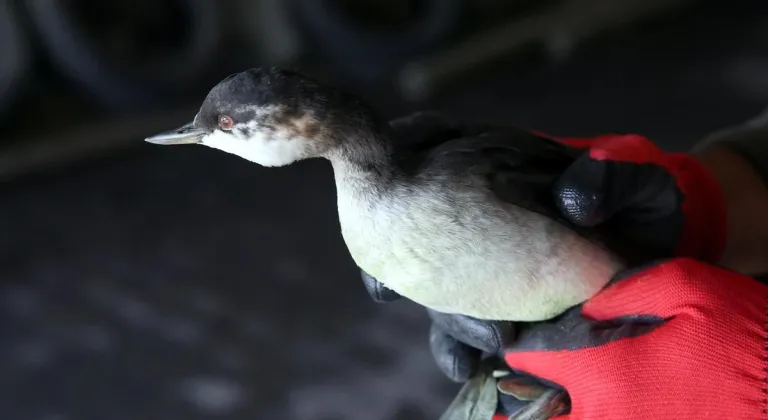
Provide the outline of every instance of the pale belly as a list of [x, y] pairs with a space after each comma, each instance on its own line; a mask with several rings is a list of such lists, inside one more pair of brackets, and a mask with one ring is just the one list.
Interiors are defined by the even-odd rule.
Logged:
[[[358, 266], [393, 290], [417, 303], [441, 312], [462, 314], [482, 319], [525, 321], [535, 321], [548, 319], [589, 298], [602, 288], [622, 266], [617, 258], [596, 245], [585, 240], [567, 228], [538, 214], [514, 207], [473, 214], [473, 208], [464, 208], [461, 215], [446, 213], [446, 206], [428, 210], [422, 202], [418, 208], [410, 207], [399, 211], [390, 209], [375, 215], [346, 217], [340, 212], [343, 235], [351, 254]], [[417, 218], [416, 213], [430, 216]]]

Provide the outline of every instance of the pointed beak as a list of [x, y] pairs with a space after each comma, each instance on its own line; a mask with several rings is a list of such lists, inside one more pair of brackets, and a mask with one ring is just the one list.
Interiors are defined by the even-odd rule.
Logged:
[[148, 137], [144, 140], [150, 143], [161, 145], [195, 144], [200, 143], [202, 138], [207, 132], [194, 126], [192, 122], [174, 130]]

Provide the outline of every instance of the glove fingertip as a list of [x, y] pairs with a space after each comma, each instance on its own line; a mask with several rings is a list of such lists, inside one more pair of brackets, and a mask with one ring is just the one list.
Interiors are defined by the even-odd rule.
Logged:
[[561, 214], [570, 222], [581, 227], [593, 227], [605, 221], [609, 215], [605, 211], [604, 189], [605, 163], [596, 161], [583, 156], [571, 165], [560, 177], [554, 185], [554, 192], [555, 202]]
[[455, 382], [461, 383], [467, 381], [477, 372], [479, 365], [481, 356], [481, 352], [460, 342], [449, 335], [441, 331], [436, 325], [432, 325], [430, 330], [429, 343], [433, 357], [438, 367], [446, 377]]
[[469, 346], [490, 354], [497, 354], [507, 345], [515, 339], [517, 328], [514, 322], [504, 321], [494, 321], [482, 320], [463, 315], [441, 313], [433, 310], [428, 309], [427, 312], [434, 325], [438, 327], [442, 332]]

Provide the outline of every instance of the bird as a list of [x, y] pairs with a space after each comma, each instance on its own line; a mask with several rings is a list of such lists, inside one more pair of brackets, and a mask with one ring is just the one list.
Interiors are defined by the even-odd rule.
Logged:
[[272, 66], [247, 69], [224, 78], [210, 90], [190, 124], [144, 139], [158, 145], [198, 144], [232, 154], [265, 167], [282, 167], [303, 159], [325, 158], [333, 168], [341, 233], [352, 259], [360, 268], [388, 288], [414, 302], [439, 312], [465, 315], [482, 320], [532, 322], [548, 320], [593, 296], [627, 265], [628, 257], [612, 248], [605, 232], [576, 227], [560, 217], [551, 188], [556, 179], [583, 151], [517, 127], [476, 122], [457, 122], [437, 111], [420, 111], [387, 122], [361, 97], [300, 72]]

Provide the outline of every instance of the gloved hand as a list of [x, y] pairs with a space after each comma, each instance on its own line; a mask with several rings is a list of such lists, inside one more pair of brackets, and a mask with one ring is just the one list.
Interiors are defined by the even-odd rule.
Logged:
[[[768, 287], [751, 278], [690, 259], [682, 258], [668, 261], [634, 273], [630, 273], [616, 281], [580, 307], [572, 309], [555, 321], [535, 324], [521, 331], [513, 343], [505, 343], [501, 351], [506, 362], [515, 369], [564, 387], [571, 397], [571, 413], [557, 419], [764, 419], [768, 410], [766, 399], [766, 362]], [[488, 341], [466, 342], [476, 347], [488, 347]], [[441, 325], [446, 331], [451, 331], [450, 321]]]
[[649, 140], [639, 135], [604, 135], [593, 139], [571, 139], [550, 137], [575, 147], [584, 148], [585, 152], [566, 170], [554, 186], [554, 200], [564, 216], [573, 224], [584, 227], [608, 226], [619, 235], [635, 244], [653, 249], [657, 257], [688, 256], [712, 262], [718, 261], [724, 250], [726, 238], [726, 219], [724, 198], [719, 186], [706, 168], [692, 155], [681, 153], [665, 153]]
[[[587, 227], [611, 225], [611, 229], [631, 243], [653, 250], [652, 255], [657, 257], [690, 256], [710, 261], [717, 261], [725, 245], [725, 208], [719, 187], [707, 171], [694, 157], [684, 154], [664, 153], [649, 140], [635, 135], [608, 135], [590, 139], [556, 139], [585, 151], [565, 172], [553, 187], [553, 199], [565, 218], [576, 225]], [[498, 354], [499, 350], [509, 346], [516, 338], [516, 325], [511, 322], [492, 322], [476, 320], [465, 316], [444, 314], [429, 311], [433, 324], [430, 334], [430, 346], [438, 365], [447, 376], [455, 381], [463, 382], [473, 375], [479, 366], [481, 354]], [[397, 299], [398, 295], [364, 274], [364, 283], [376, 301], [385, 302]], [[502, 395], [500, 400], [509, 412], [520, 407], [519, 401]], [[554, 137], [536, 133], [545, 137]]]
[[[651, 250], [654, 257], [689, 256], [709, 261], [717, 261], [725, 245], [726, 219], [724, 203], [719, 187], [706, 170], [692, 155], [664, 152], [644, 137], [633, 135], [606, 135], [590, 139], [558, 138], [540, 133], [536, 133], [584, 150], [583, 154], [565, 171], [553, 188], [553, 199], [565, 218], [576, 225], [587, 227], [608, 225], [625, 239]], [[441, 323], [447, 323], [446, 317], [450, 318], [452, 336], [443, 332], [439, 325], [433, 326], [430, 343], [439, 367], [452, 380], [462, 382], [469, 378], [477, 369], [480, 350], [491, 352], [505, 342], [514, 338], [515, 324], [510, 322], [492, 322], [475, 320], [464, 316], [436, 314], [441, 316]], [[376, 302], [390, 302], [400, 297], [394, 292], [363, 272], [364, 285]], [[468, 342], [478, 343], [477, 337], [492, 337], [495, 344], [478, 349], [462, 344]]]

